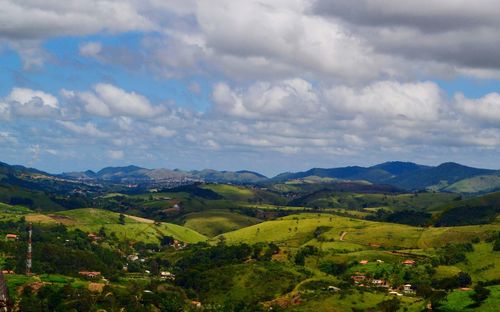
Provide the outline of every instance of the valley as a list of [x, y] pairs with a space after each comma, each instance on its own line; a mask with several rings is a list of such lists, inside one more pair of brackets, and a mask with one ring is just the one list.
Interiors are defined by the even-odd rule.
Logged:
[[[356, 179], [346, 179], [346, 170], [336, 170], [336, 178], [326, 177], [324, 171], [314, 170], [315, 176], [296, 175], [269, 179], [262, 183], [236, 183], [199, 180], [168, 186], [151, 183], [131, 185], [122, 181], [105, 182], [62, 178], [51, 180], [50, 175], [29, 169], [5, 165], [0, 184], [0, 234], [6, 237], [0, 244], [0, 262], [12, 306], [23, 311], [35, 311], [41, 306], [54, 311], [92, 311], [122, 308], [128, 311], [263, 311], [420, 311], [430, 308], [434, 311], [493, 311], [498, 303], [500, 272], [500, 192], [453, 192], [431, 186], [418, 189], [408, 189], [367, 180], [370, 175], [389, 182], [379, 170], [391, 170], [393, 175], [432, 169], [405, 164], [400, 168], [395, 163], [370, 170], [354, 169]], [[33, 227], [32, 254], [33, 274], [26, 275], [27, 227]], [[472, 171], [480, 177], [486, 172], [467, 169], [462, 177]], [[478, 302], [474, 294], [479, 292], [488, 294]], [[106, 171], [108, 175], [118, 172], [114, 169]], [[474, 177], [465, 177], [466, 184]], [[447, 183], [454, 186], [455, 178]]]

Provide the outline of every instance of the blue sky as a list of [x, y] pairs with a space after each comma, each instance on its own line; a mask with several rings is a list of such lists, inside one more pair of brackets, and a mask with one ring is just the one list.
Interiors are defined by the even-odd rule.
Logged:
[[270, 175], [316, 167], [330, 167], [346, 165], [368, 165], [390, 160], [407, 160], [432, 165], [451, 160], [481, 167], [499, 168], [500, 126], [500, 48], [498, 12], [485, 0], [471, 3], [410, 1], [403, 4], [385, 0], [365, 1], [282, 0], [246, 1], [219, 0], [214, 3], [191, 0], [180, 2], [170, 0], [124, 1], [95, 0], [54, 3], [6, 1], [0, 16], [3, 21], [0, 30], [0, 161], [31, 166], [54, 172], [91, 169], [130, 164], [156, 168], [255, 170]]

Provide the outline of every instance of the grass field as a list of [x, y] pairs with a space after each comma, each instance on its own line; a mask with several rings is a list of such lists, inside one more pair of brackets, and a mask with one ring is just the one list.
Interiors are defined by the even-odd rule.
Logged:
[[483, 304], [479, 307], [474, 309], [467, 306], [473, 303], [473, 300], [469, 297], [474, 291], [462, 291], [456, 290], [450, 293], [446, 298], [444, 302], [443, 306], [440, 311], [452, 312], [467, 311], [474, 311], [495, 312], [499, 310], [500, 304], [500, 285], [493, 286], [487, 287], [491, 292], [489, 296]]
[[[483, 238], [495, 231], [500, 230], [500, 226], [496, 224], [458, 227], [428, 228], [421, 228], [398, 224], [394, 224], [361, 220], [333, 215], [323, 214], [301, 213], [269, 221], [223, 234], [227, 242], [232, 243], [244, 242], [248, 243], [267, 242], [279, 243], [297, 247], [311, 241], [314, 237], [314, 231], [319, 227], [324, 227], [322, 238], [327, 241], [337, 241], [341, 244], [346, 243], [368, 246], [373, 245], [380, 247], [399, 249], [415, 249], [437, 247], [450, 243], [468, 242], [473, 238], [478, 237]], [[342, 241], [340, 241], [341, 232], [346, 232]], [[337, 244], [333, 247], [337, 249], [343, 247]], [[346, 246], [346, 250], [353, 247], [352, 246]]]
[[245, 201], [254, 197], [254, 192], [247, 188], [232, 185], [220, 184], [210, 184], [202, 186], [203, 188], [211, 190], [217, 193], [227, 199], [235, 201]]
[[182, 241], [193, 243], [206, 240], [205, 236], [191, 229], [179, 225], [168, 223], [160, 223], [156, 226], [152, 220], [130, 216], [125, 216], [125, 225], [119, 224], [119, 214], [104, 210], [89, 208], [64, 211], [48, 215], [40, 214], [30, 214], [26, 216], [27, 221], [45, 223], [61, 223], [65, 225], [69, 228], [77, 228], [83, 231], [90, 232], [98, 232], [102, 226], [108, 235], [113, 232], [121, 239], [125, 239], [135, 241], [139, 241], [155, 243], [163, 236], [171, 236]]
[[210, 210], [208, 211], [188, 214], [182, 217], [182, 222], [183, 226], [194, 230], [200, 233], [210, 237], [249, 226], [259, 223], [261, 220], [251, 217], [235, 213], [225, 210]]

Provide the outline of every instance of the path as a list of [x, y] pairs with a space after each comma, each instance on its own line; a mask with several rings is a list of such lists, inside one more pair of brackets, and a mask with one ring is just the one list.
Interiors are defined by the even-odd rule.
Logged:
[[344, 231], [342, 233], [341, 231], [340, 239], [338, 240], [343, 241], [345, 236], [345, 234], [346, 236], [348, 232]]

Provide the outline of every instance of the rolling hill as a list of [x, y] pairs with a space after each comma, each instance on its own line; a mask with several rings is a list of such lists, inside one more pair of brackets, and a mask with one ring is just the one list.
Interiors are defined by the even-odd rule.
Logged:
[[164, 236], [170, 236], [182, 241], [190, 243], [194, 243], [207, 240], [205, 236], [191, 229], [175, 224], [160, 222], [162, 223], [156, 223], [152, 220], [129, 215], [125, 215], [125, 224], [119, 224], [119, 214], [117, 213], [104, 210], [91, 208], [84, 208], [59, 212], [52, 214], [36, 214], [32, 213], [25, 216], [27, 221], [38, 223], [54, 224], [61, 223], [71, 229], [79, 229], [86, 232], [97, 233], [102, 227], [108, 236], [114, 233], [119, 238], [134, 241], [139, 241], [153, 243], [157, 243]]

